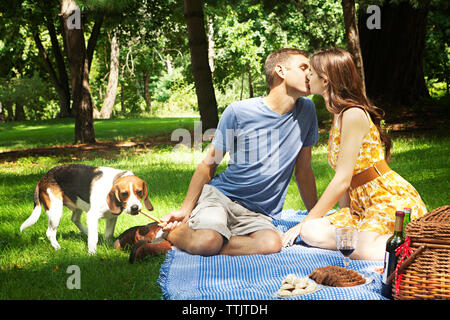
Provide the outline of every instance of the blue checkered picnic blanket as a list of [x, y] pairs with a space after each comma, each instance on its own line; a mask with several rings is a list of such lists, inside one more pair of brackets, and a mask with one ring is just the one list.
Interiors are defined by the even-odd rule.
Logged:
[[[220, 300], [260, 300], [281, 299], [275, 294], [280, 287], [282, 280], [289, 274], [294, 274], [298, 277], [305, 277], [315, 269], [319, 267], [330, 266], [343, 266], [342, 257], [338, 251], [319, 249], [300, 244], [298, 239], [297, 244], [283, 249], [278, 253], [267, 255], [258, 255], [236, 256], [219, 255], [207, 257], [191, 255], [175, 248], [169, 251], [160, 270], [159, 284], [163, 293], [162, 299], [205, 300], [209, 299]], [[381, 284], [381, 275], [373, 271], [377, 268], [382, 267], [383, 261], [354, 260], [349, 264], [350, 268], [362, 274], [369, 279], [369, 283], [361, 286], [338, 288], [323, 286], [319, 290], [312, 293], [282, 299], [315, 300], [381, 300], [385, 298], [380, 294]], [[284, 232], [302, 220], [306, 213], [305, 211], [285, 210], [274, 220], [274, 224]]]

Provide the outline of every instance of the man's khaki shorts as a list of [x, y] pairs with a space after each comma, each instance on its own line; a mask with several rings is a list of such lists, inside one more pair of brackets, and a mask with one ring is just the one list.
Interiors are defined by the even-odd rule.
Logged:
[[251, 211], [230, 199], [213, 186], [205, 184], [196, 206], [192, 212], [188, 221], [189, 227], [194, 230], [203, 229], [211, 229], [216, 231], [228, 239], [232, 236], [243, 235], [247, 235], [260, 230], [267, 229], [273, 230], [281, 236], [283, 233], [272, 224], [272, 218], [264, 214]]

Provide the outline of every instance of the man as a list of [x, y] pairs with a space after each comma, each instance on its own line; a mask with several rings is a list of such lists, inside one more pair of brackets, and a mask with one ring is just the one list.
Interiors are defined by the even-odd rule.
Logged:
[[[285, 197], [290, 180], [295, 168], [295, 176], [300, 194], [307, 209], [311, 209], [317, 201], [317, 193], [314, 175], [311, 166], [311, 146], [318, 141], [318, 132], [317, 119], [313, 102], [303, 97], [309, 94], [307, 78], [309, 71], [309, 63], [306, 52], [295, 49], [280, 49], [269, 55], [265, 64], [266, 81], [270, 90], [268, 96], [249, 99], [230, 104], [224, 111], [206, 157], [198, 166], [192, 178], [185, 198], [179, 210], [174, 211], [162, 218], [161, 226], [167, 240], [178, 248], [192, 254], [207, 256], [218, 254], [236, 255], [276, 253], [282, 249], [281, 232], [272, 225], [272, 217], [282, 211]], [[139, 259], [152, 251], [152, 244], [148, 242], [133, 250], [131, 260]], [[226, 170], [214, 177], [216, 169], [226, 152], [230, 152], [230, 160]]]

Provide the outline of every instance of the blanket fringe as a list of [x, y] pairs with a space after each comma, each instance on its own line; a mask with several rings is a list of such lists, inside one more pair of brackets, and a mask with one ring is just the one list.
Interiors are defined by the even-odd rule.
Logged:
[[167, 252], [166, 257], [160, 269], [159, 277], [157, 281], [157, 282], [160, 286], [161, 290], [163, 294], [162, 295], [161, 300], [168, 300], [170, 299], [170, 295], [168, 293], [167, 287], [168, 283], [170, 268], [175, 255], [175, 249], [172, 248], [172, 249]]

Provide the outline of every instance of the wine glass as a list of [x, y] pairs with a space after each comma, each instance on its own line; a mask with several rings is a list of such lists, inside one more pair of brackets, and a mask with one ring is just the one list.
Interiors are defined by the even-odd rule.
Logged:
[[343, 256], [343, 260], [344, 266], [348, 266], [350, 262], [350, 255], [352, 254], [356, 247], [357, 242], [358, 234], [357, 230], [349, 227], [345, 227], [341, 228], [336, 228], [336, 233], [335, 231], [337, 248]]

